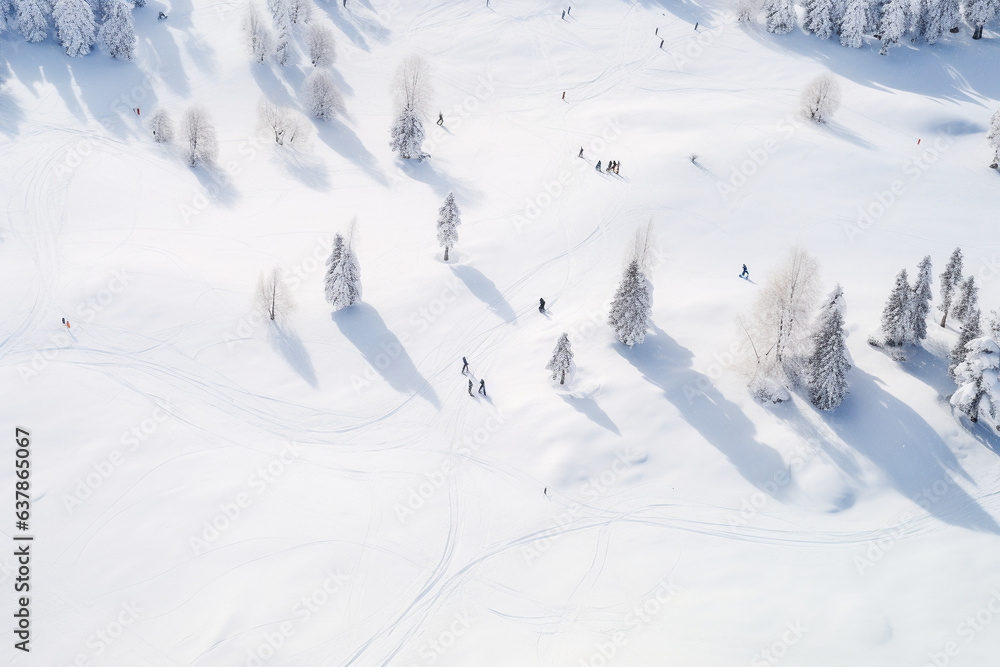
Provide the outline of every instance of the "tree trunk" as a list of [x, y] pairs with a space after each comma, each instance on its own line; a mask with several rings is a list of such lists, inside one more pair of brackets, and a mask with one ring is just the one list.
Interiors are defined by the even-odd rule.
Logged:
[[563, 371], [561, 377], [560, 385], [561, 383], [561, 385], [565, 383], [565, 371]]
[[943, 329], [946, 325], [947, 313], [947, 310], [944, 314], [940, 323], [940, 325]]
[[445, 246], [444, 256], [444, 260], [445, 262], [449, 261], [449, 247]]
[[982, 38], [983, 29], [983, 25], [977, 25], [974, 32], [972, 37], [974, 40], [978, 40]]

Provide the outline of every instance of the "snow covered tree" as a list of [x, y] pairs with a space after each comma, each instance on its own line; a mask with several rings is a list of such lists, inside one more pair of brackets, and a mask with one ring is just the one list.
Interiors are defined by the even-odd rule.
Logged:
[[559, 379], [560, 384], [564, 384], [568, 374], [571, 374], [573, 367], [573, 354], [569, 338], [567, 333], [563, 333], [558, 340], [552, 356], [545, 369], [552, 371], [551, 380]]
[[273, 136], [276, 144], [283, 145], [299, 146], [305, 143], [308, 137], [307, 127], [300, 114], [290, 108], [276, 105], [265, 97], [261, 97], [258, 104], [258, 118], [261, 127], [267, 129]]
[[81, 57], [89, 53], [96, 38], [96, 25], [92, 9], [87, 0], [56, 0], [53, 9], [53, 16], [57, 38], [69, 57]]
[[867, 19], [867, 13], [870, 0], [848, 0], [847, 7], [842, 21], [840, 25], [840, 41], [843, 47], [860, 48], [863, 44], [863, 38], [866, 33]]
[[188, 164], [193, 167], [200, 163], [209, 166], [213, 166], [218, 155], [218, 145], [214, 126], [206, 110], [199, 106], [192, 106], [187, 111], [182, 121], [182, 130], [186, 156]]
[[130, 60], [135, 56], [136, 38], [132, 13], [132, 5], [124, 0], [104, 0], [104, 13], [103, 22], [98, 33], [98, 37], [105, 46], [112, 57], [119, 60]]
[[249, 5], [244, 25], [244, 31], [248, 47], [251, 53], [253, 61], [259, 64], [265, 63], [267, 56], [273, 51], [274, 37], [264, 17], [260, 12], [255, 4], [251, 1]]
[[801, 112], [806, 118], [819, 122], [825, 122], [836, 112], [840, 105], [841, 99], [841, 93], [839, 83], [831, 74], [822, 74], [813, 79], [803, 91], [800, 97]]
[[307, 107], [313, 116], [322, 120], [331, 120], [338, 114], [344, 112], [344, 103], [341, 95], [327, 70], [315, 70], [306, 77], [303, 86], [303, 90]]
[[820, 309], [812, 339], [813, 349], [806, 363], [806, 376], [810, 400], [819, 409], [830, 410], [839, 406], [848, 392], [847, 373], [851, 369], [846, 346], [847, 333], [844, 327], [844, 315], [846, 308], [842, 290], [839, 283]]
[[834, 0], [813, 0], [807, 5], [804, 21], [804, 27], [821, 39], [828, 39], [833, 32], [835, 27], [834, 18]]
[[331, 255], [325, 263], [329, 267], [325, 276], [324, 285], [326, 297], [327, 301], [332, 303], [333, 296], [331, 292], [343, 252], [344, 239], [342, 235], [337, 233], [334, 238], [334, 242]]
[[277, 265], [270, 272], [261, 273], [258, 283], [256, 294], [256, 305], [259, 311], [266, 313], [270, 320], [280, 323], [284, 320], [288, 313], [294, 309], [294, 304], [290, 292]]
[[944, 0], [925, 0], [924, 12], [922, 19], [922, 35], [930, 45], [934, 45], [947, 29], [944, 25], [944, 8], [943, 6]]
[[769, 32], [777, 34], [784, 34], [792, 31], [796, 25], [796, 16], [792, 0], [764, 0], [762, 8], [765, 20], [765, 29]]
[[940, 289], [941, 303], [937, 308], [944, 313], [939, 325], [945, 327], [948, 314], [951, 309], [953, 298], [962, 281], [963, 261], [962, 252], [960, 248], [956, 247], [951, 256], [943, 272], [939, 277], [940, 283]]
[[608, 321], [613, 330], [618, 341], [630, 347], [643, 342], [649, 327], [649, 318], [651, 311], [651, 286], [645, 274], [646, 267], [652, 242], [652, 223], [645, 228], [637, 231], [629, 251], [626, 267], [612, 301]]
[[964, 360], [956, 366], [954, 375], [958, 388], [952, 396], [951, 404], [967, 415], [973, 423], [977, 423], [981, 416], [986, 415], [995, 420], [1000, 406], [1000, 347], [995, 339], [989, 336], [980, 336], [966, 343]]
[[168, 112], [162, 107], [157, 107], [152, 113], [148, 121], [148, 127], [154, 138], [157, 143], [170, 143], [173, 139], [174, 133], [173, 122]]
[[970, 276], [961, 283], [957, 301], [953, 307], [950, 314], [964, 324], [967, 318], [971, 316], [974, 312], [978, 313], [978, 295], [979, 289], [975, 282], [974, 276]]
[[911, 290], [908, 281], [907, 271], [903, 268], [897, 276], [894, 287], [883, 309], [879, 334], [870, 338], [869, 343], [879, 346], [883, 345], [892, 348], [902, 347], [911, 337], [909, 326], [911, 319]]
[[429, 106], [431, 91], [427, 66], [422, 59], [415, 57], [403, 62], [397, 72], [395, 86], [395, 94], [399, 113], [391, 129], [390, 147], [403, 159], [414, 159], [421, 160], [429, 156], [421, 150], [424, 138], [423, 119]]
[[1000, 8], [1000, 0], [966, 0], [964, 9], [967, 20], [974, 26], [973, 40], [981, 39], [984, 26], [996, 17]]
[[422, 146], [425, 136], [422, 121], [416, 112], [409, 108], [404, 108], [400, 113], [391, 129], [391, 136], [390, 147], [401, 159], [414, 159], [421, 160], [430, 156], [422, 151]]
[[754, 304], [747, 333], [754, 354], [751, 389], [758, 398], [766, 398], [773, 401], [783, 400], [787, 393], [785, 387], [799, 377], [801, 359], [809, 353], [809, 324], [813, 309], [819, 300], [818, 262], [803, 249], [793, 248], [782, 266], [770, 275], [760, 290]]
[[907, 6], [910, 0], [890, 0], [883, 7], [879, 28], [882, 44], [880, 55], [886, 55], [889, 49], [899, 41], [907, 29]]
[[360, 301], [362, 294], [358, 261], [352, 247], [352, 243], [354, 223], [352, 223], [352, 231], [349, 235], [347, 240], [340, 245], [340, 257], [335, 261], [332, 255], [330, 261], [332, 275], [328, 275], [326, 294], [328, 302], [337, 310], [350, 306]]
[[968, 314], [967, 320], [963, 322], [957, 342], [950, 354], [949, 373], [953, 378], [957, 378], [956, 372], [958, 367], [965, 361], [969, 352], [967, 345], [973, 340], [982, 335], [980, 319], [980, 311], [977, 309]]
[[961, 18], [960, 0], [940, 0], [942, 32], [947, 31], [953, 33], [959, 32], [959, 25]]
[[310, 61], [315, 67], [327, 67], [335, 63], [336, 53], [336, 45], [333, 31], [324, 23], [309, 23], [306, 33], [305, 40], [309, 55]]
[[931, 256], [927, 255], [918, 265], [918, 273], [910, 299], [911, 307], [909, 312], [910, 318], [908, 329], [913, 343], [926, 339], [927, 333], [927, 317], [930, 312], [932, 274]]
[[289, 0], [288, 5], [288, 11], [290, 22], [296, 24], [308, 23], [312, 13], [312, 6], [309, 0]]
[[289, 39], [290, 41], [292, 31], [290, 13], [289, 0], [268, 0], [267, 5], [272, 17], [275, 30], [275, 58], [279, 65], [284, 66], [288, 64], [291, 56]]
[[40, 42], [48, 37], [48, 23], [47, 19], [48, 5], [44, 0], [13, 0], [13, 6], [16, 16], [18, 30], [27, 42]]
[[993, 160], [990, 167], [996, 169], [1000, 160], [1000, 108], [991, 117], [988, 131], [986, 137], [990, 147], [993, 149], [994, 155]]
[[458, 239], [457, 226], [461, 224], [460, 212], [455, 201], [453, 193], [449, 193], [446, 198], [443, 205], [439, 210], [439, 217], [437, 223], [437, 236], [440, 246], [444, 248], [444, 256], [443, 258], [446, 263], [449, 259], [449, 250], [457, 243]]

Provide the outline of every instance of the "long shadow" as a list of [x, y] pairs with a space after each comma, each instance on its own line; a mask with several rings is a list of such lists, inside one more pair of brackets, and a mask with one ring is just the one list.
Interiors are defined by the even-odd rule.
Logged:
[[468, 203], [474, 203], [480, 199], [480, 193], [469, 185], [449, 178], [434, 167], [429, 160], [419, 161], [398, 159], [397, 163], [406, 174], [414, 179], [428, 184], [439, 197], [443, 198], [453, 192], [459, 200]]
[[316, 121], [318, 137], [333, 150], [344, 158], [349, 160], [366, 172], [370, 177], [380, 185], [387, 186], [389, 182], [386, 176], [379, 167], [373, 155], [368, 151], [355, 133], [346, 125], [338, 120], [333, 120], [328, 122]]
[[[156, 96], [147, 74], [140, 69], [135, 61], [117, 61], [98, 51], [88, 58], [80, 59], [64, 57], [78, 87], [80, 99], [91, 115], [95, 117], [108, 132], [123, 140], [142, 132], [140, 119], [130, 110], [134, 106], [153, 108], [156, 104]], [[143, 91], [141, 102], [131, 93], [137, 90]], [[95, 68], [94, 57], [108, 60]]]
[[877, 466], [898, 491], [923, 507], [931, 515], [946, 523], [984, 532], [1000, 533], [1000, 526], [986, 511], [953, 480], [952, 475], [958, 475], [970, 482], [971, 478], [938, 433], [913, 409], [883, 389], [876, 378], [855, 367], [851, 372], [851, 393], [837, 410], [822, 416], [842, 440]]
[[226, 173], [217, 167], [210, 167], [198, 165], [190, 169], [205, 189], [211, 201], [216, 204], [231, 208], [241, 197]]
[[[180, 26], [176, 23], [182, 19], [181, 15], [162, 20], [156, 18], [160, 11], [167, 11], [166, 5], [156, 2], [150, 2], [141, 13], [135, 11], [136, 32], [143, 46], [143, 54], [150, 63], [156, 73], [172, 91], [185, 97], [190, 97], [190, 86], [180, 56], [180, 47], [174, 34]], [[153, 106], [144, 102], [145, 106]]]
[[326, 12], [332, 21], [340, 31], [358, 47], [367, 52], [371, 50], [366, 39], [342, 13], [343, 9], [342, 2], [335, 0], [328, 2], [315, 3]]
[[610, 417], [597, 403], [593, 398], [584, 396], [577, 397], [563, 394], [561, 398], [576, 410], [584, 415], [598, 425], [620, 436], [621, 434], [617, 426]]
[[[73, 86], [73, 79], [69, 59], [60, 47], [52, 41], [45, 41], [30, 45], [22, 40], [6, 39], [2, 43], [13, 77], [17, 78], [25, 88], [34, 92], [38, 87], [32, 84], [49, 83], [53, 85], [66, 106], [68, 111], [81, 121], [86, 121], [86, 111], [81, 105]], [[83, 59], [101, 56], [100, 54], [93, 54]]]
[[507, 323], [513, 323], [516, 319], [516, 313], [497, 288], [494, 283], [478, 270], [470, 266], [462, 265], [450, 267], [453, 273], [464, 283], [471, 293], [488, 306], [491, 311]]
[[664, 395], [675, 407], [686, 421], [727, 458], [747, 481], [760, 490], [780, 500], [786, 496], [789, 485], [774, 483], [782, 474], [791, 475], [789, 468], [778, 451], [756, 439], [756, 427], [737, 405], [727, 400], [712, 384], [709, 378], [691, 368], [693, 354], [657, 327], [653, 326], [652, 331], [641, 345], [630, 348], [617, 344], [615, 350], [639, 371], [646, 380], [663, 391]]
[[435, 392], [426, 379], [422, 377], [397, 337], [386, 326], [383, 320], [372, 306], [364, 303], [359, 303], [334, 313], [330, 316], [342, 333], [359, 351], [365, 359], [390, 385], [396, 391], [406, 394], [420, 394], [436, 408], [440, 408], [441, 404]]
[[[0, 133], [10, 137], [17, 136], [20, 132], [20, 125], [25, 121], [25, 114], [17, 102], [0, 89]], [[0, 71], [0, 86], [2, 86], [3, 78], [3, 73]], [[4, 67], [5, 63], [0, 62], [0, 67]]]
[[309, 188], [320, 191], [326, 191], [330, 189], [331, 183], [328, 170], [323, 160], [314, 155], [303, 154], [287, 147], [277, 147], [275, 159], [290, 176]]
[[940, 396], [944, 397], [950, 395], [955, 389], [955, 385], [948, 373], [948, 359], [920, 346], [912, 346], [906, 348], [904, 352], [907, 360], [900, 364], [902, 369], [937, 391]]
[[282, 354], [293, 370], [297, 373], [313, 388], [318, 388], [318, 382], [310, 355], [299, 337], [292, 329], [275, 324], [269, 329], [269, 337], [272, 347]]
[[831, 120], [823, 123], [813, 123], [812, 126], [831, 135], [842, 139], [857, 146], [866, 150], [875, 150], [875, 145], [860, 136], [848, 128], [835, 121]]

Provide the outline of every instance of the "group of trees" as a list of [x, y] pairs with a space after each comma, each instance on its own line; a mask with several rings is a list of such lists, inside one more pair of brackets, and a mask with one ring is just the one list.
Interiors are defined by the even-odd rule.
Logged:
[[[907, 271], [903, 268], [897, 275], [893, 289], [882, 312], [880, 329], [869, 337], [868, 342], [874, 346], [890, 349], [892, 356], [899, 360], [905, 360], [901, 350], [906, 346], [917, 344], [927, 337], [926, 319], [930, 311], [932, 272], [931, 258], [927, 255], [918, 265], [918, 275], [913, 286], [909, 284]], [[957, 251], [959, 263], [961, 261], [960, 251]]]
[[[186, 110], [181, 120], [180, 133], [180, 144], [186, 163], [190, 166], [204, 165], [210, 167], [214, 165], [218, 157], [218, 143], [214, 125], [207, 111], [199, 105], [193, 105]], [[175, 132], [172, 117], [164, 107], [157, 107], [149, 117], [146, 125], [157, 143], [173, 144], [175, 136]]]
[[[947, 32], [958, 33], [963, 19], [973, 27], [973, 39], [980, 39], [985, 26], [1000, 14], [1000, 0], [800, 0], [804, 10], [803, 28], [824, 40], [837, 33], [842, 46], [860, 49], [867, 34], [881, 41], [881, 54], [885, 55], [889, 49], [909, 34], [912, 40], [924, 39], [929, 44], [933, 44]], [[770, 32], [784, 34], [796, 28], [797, 18], [793, 0], [762, 0], [759, 10], [763, 17], [765, 28]], [[757, 13], [744, 10], [743, 15]]]
[[87, 55], [97, 40], [101, 42], [112, 57], [121, 60], [131, 60], [134, 56], [137, 43], [132, 12], [133, 7], [141, 6], [145, 3], [128, 0], [56, 0], [52, 4], [46, 0], [12, 0], [1, 4], [3, 17], [7, 24], [14, 26], [27, 42], [40, 42], [48, 38], [52, 27], [58, 41], [69, 57], [81, 57]]

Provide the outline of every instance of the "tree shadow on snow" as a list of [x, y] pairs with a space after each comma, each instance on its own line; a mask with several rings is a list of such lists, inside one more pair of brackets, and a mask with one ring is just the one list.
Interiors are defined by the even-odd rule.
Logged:
[[330, 316], [342, 333], [358, 350], [375, 371], [381, 375], [395, 391], [406, 394], [420, 394], [430, 402], [434, 407], [440, 409], [441, 405], [436, 393], [426, 379], [422, 377], [397, 337], [386, 326], [383, 320], [373, 307], [364, 303], [359, 303], [335, 312]]
[[330, 2], [320, 2], [315, 4], [325, 11], [331, 20], [339, 30], [359, 48], [367, 52], [371, 50], [365, 37], [358, 31], [349, 18], [343, 14], [345, 10], [342, 5], [342, 0], [330, 0]]
[[398, 159], [397, 163], [406, 174], [415, 180], [428, 184], [439, 197], [444, 198], [449, 193], [453, 193], [462, 203], [475, 203], [480, 197], [480, 193], [473, 189], [471, 185], [451, 179], [439, 171], [427, 160], [418, 161]]
[[283, 147], [277, 147], [275, 159], [291, 177], [309, 188], [320, 191], [326, 191], [330, 189], [331, 185], [328, 169], [322, 159], [316, 156], [302, 153]]
[[598, 404], [592, 397], [586, 396], [576, 396], [568, 394], [561, 394], [560, 397], [576, 410], [598, 425], [606, 429], [619, 436], [621, 435], [620, 431], [617, 426], [610, 417]]
[[384, 186], [388, 186], [388, 179], [378, 166], [374, 156], [367, 149], [352, 129], [338, 119], [327, 122], [316, 121], [317, 130], [320, 140], [341, 156], [351, 161], [363, 170], [377, 183]]
[[957, 475], [972, 483], [971, 478], [938, 433], [913, 409], [883, 389], [876, 377], [854, 367], [850, 373], [851, 392], [839, 409], [821, 416], [842, 440], [877, 466], [898, 491], [915, 502], [922, 502], [929, 514], [948, 524], [991, 533], [1000, 533], [1000, 527], [993, 518], [953, 480], [952, 475]]
[[947, 396], [955, 390], [955, 385], [948, 372], [948, 360], [946, 356], [929, 351], [922, 346], [908, 347], [904, 350], [906, 361], [899, 364], [903, 370], [938, 392], [939, 396]]
[[[158, 20], [156, 17], [161, 10], [168, 13], [168, 7], [162, 3], [150, 2], [143, 12], [135, 12], [136, 34], [140, 41], [144, 59], [151, 62], [154, 71], [173, 92], [183, 97], [190, 97], [190, 84], [182, 63], [178, 37], [187, 34], [181, 31], [185, 26], [190, 27], [190, 21], [186, 14], [171, 15], [168, 20]], [[181, 7], [171, 7], [171, 11], [179, 11]], [[153, 106], [144, 101], [143, 105]], [[178, 0], [172, 0], [176, 6]]]
[[514, 322], [517, 316], [515, 312], [492, 281], [478, 270], [469, 265], [450, 266], [452, 271], [466, 286], [473, 295], [489, 307], [491, 311], [505, 322], [510, 323]]
[[833, 120], [828, 120], [821, 123], [815, 123], [810, 121], [810, 125], [821, 131], [823, 131], [830, 135], [844, 140], [866, 150], [875, 150], [876, 146], [845, 126]]
[[297, 373], [313, 388], [318, 388], [318, 382], [309, 353], [296, 333], [290, 328], [273, 323], [268, 334], [273, 349], [281, 353], [293, 370]]
[[191, 169], [208, 194], [209, 198], [212, 202], [222, 206], [231, 207], [239, 200], [239, 193], [233, 185], [231, 180], [225, 172], [217, 167], [211, 167], [199, 164]]
[[675, 407], [684, 419], [712, 445], [728, 458], [742, 476], [755, 487], [780, 500], [785, 497], [787, 489], [774, 481], [781, 474], [790, 474], [789, 468], [778, 451], [756, 439], [756, 429], [753, 423], [736, 404], [726, 399], [712, 384], [709, 378], [691, 368], [692, 353], [654, 325], [643, 343], [630, 349], [620, 344], [615, 344], [616, 351], [637, 369], [647, 381], [663, 390], [665, 396]]

